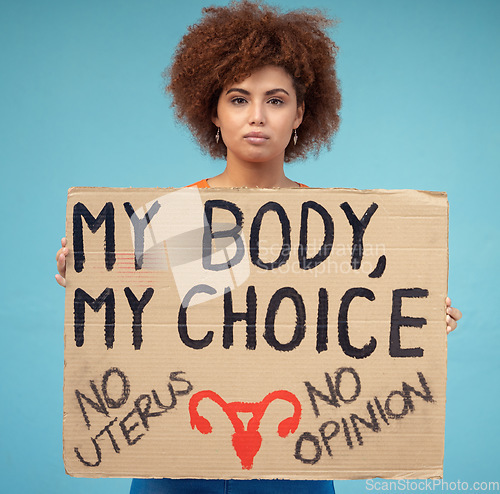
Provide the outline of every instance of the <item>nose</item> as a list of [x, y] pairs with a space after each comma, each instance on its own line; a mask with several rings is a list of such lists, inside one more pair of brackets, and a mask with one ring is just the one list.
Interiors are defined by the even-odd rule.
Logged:
[[253, 103], [255, 104], [250, 105], [249, 120], [250, 124], [253, 125], [263, 125], [265, 122], [265, 111], [263, 105], [262, 105], [258, 103]]

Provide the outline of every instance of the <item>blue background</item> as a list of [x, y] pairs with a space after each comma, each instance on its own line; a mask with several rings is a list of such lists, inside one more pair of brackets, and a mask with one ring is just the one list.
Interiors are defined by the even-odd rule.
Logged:
[[[64, 234], [66, 191], [71, 186], [182, 186], [223, 171], [223, 164], [201, 154], [186, 131], [174, 123], [168, 99], [163, 95], [161, 74], [186, 27], [198, 20], [204, 1], [130, 0], [48, 1], [1, 1], [0, 18], [0, 137], [2, 234], [1, 343], [0, 466], [3, 492], [98, 493], [128, 493], [129, 479], [75, 479], [65, 475], [62, 459], [62, 411], [64, 290], [54, 282], [55, 253]], [[458, 330], [449, 337], [445, 470], [445, 481], [499, 481], [498, 358], [498, 222], [499, 149], [500, 1], [319, 0], [314, 3], [342, 21], [332, 33], [339, 45], [338, 72], [343, 88], [342, 126], [330, 151], [308, 161], [287, 166], [288, 176], [312, 186], [446, 190], [450, 200], [450, 297], [464, 314]], [[339, 494], [365, 492], [365, 481], [336, 482]], [[303, 7], [302, 1], [286, 0], [286, 8]]]

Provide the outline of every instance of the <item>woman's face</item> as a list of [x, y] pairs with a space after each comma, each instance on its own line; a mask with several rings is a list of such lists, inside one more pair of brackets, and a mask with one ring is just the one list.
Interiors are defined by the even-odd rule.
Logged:
[[290, 140], [294, 129], [298, 127], [302, 121], [304, 106], [297, 107], [296, 93], [290, 75], [282, 68], [274, 66], [267, 66], [258, 70], [246, 79], [240, 82], [224, 87], [218, 100], [217, 115], [212, 119], [215, 125], [220, 128], [221, 136], [227, 148], [227, 159], [228, 163], [236, 160], [240, 162], [255, 163], [275, 163], [282, 167], [284, 156], [284, 151]]

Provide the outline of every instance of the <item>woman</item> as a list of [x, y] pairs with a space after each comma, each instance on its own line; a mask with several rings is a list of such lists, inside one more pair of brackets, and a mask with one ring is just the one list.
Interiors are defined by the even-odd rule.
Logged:
[[[226, 7], [206, 7], [202, 20], [190, 28], [179, 44], [171, 66], [165, 75], [168, 81], [167, 91], [171, 93], [177, 118], [188, 126], [202, 148], [216, 158], [225, 157], [227, 166], [221, 174], [191, 185], [200, 187], [295, 187], [306, 186], [288, 179], [284, 172], [284, 163], [319, 151], [321, 147], [328, 146], [339, 125], [340, 93], [335, 70], [336, 46], [325, 31], [333, 22], [317, 11], [295, 11], [284, 14], [266, 5], [243, 1]], [[333, 483], [326, 481], [223, 481], [153, 479], [133, 481], [131, 493], [202, 492], [302, 492], [313, 493], [334, 492]], [[62, 239], [62, 248], [57, 252], [58, 284], [65, 286], [66, 239]], [[448, 298], [448, 332], [454, 330], [461, 315]]]

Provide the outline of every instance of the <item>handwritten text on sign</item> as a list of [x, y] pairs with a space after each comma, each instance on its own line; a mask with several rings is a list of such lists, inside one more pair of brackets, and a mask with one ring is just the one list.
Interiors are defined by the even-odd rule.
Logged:
[[[442, 466], [445, 375], [444, 303], [447, 272], [447, 203], [443, 194], [406, 191], [193, 189], [173, 190], [145, 189], [74, 189], [68, 199], [68, 236], [73, 246], [67, 293], [65, 394], [65, 459], [68, 472], [84, 476], [197, 476], [209, 478], [357, 478], [365, 476], [438, 475]], [[405, 442], [423, 423], [428, 433], [420, 450]], [[156, 447], [165, 453], [152, 462], [149, 456]], [[363, 455], [357, 454], [355, 445], [363, 447]]]

